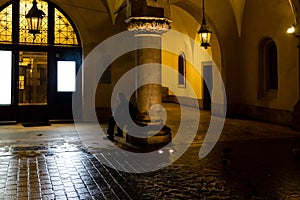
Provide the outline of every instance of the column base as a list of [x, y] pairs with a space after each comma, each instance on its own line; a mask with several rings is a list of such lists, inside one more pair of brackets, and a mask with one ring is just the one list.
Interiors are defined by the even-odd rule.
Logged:
[[143, 147], [165, 145], [172, 141], [171, 129], [169, 127], [165, 126], [160, 130], [159, 129], [155, 129], [156, 126], [153, 125], [152, 129], [151, 127], [151, 132], [154, 131], [158, 133], [150, 137], [145, 138], [141, 138], [133, 136], [129, 134], [126, 134], [126, 142], [127, 142], [135, 146]]
[[300, 100], [298, 100], [298, 101], [294, 107], [292, 119], [292, 128], [296, 130], [300, 130]]

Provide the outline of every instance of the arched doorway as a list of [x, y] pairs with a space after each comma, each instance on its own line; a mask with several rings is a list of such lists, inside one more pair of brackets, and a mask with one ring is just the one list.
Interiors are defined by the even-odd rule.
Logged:
[[27, 23], [25, 17], [32, 5], [32, 1], [26, 0], [13, 0], [0, 7], [0, 61], [6, 63], [0, 68], [3, 78], [1, 83], [0, 92], [3, 94], [0, 98], [0, 121], [12, 120], [20, 122], [41, 121], [47, 121], [50, 119], [72, 119], [72, 94], [76, 89], [75, 80], [77, 72], [81, 64], [82, 60], [80, 41], [77, 31], [73, 23], [65, 13], [53, 3], [44, 1], [37, 1], [39, 9], [43, 10], [46, 15], [43, 19], [41, 33], [37, 34], [35, 38], [28, 32]]

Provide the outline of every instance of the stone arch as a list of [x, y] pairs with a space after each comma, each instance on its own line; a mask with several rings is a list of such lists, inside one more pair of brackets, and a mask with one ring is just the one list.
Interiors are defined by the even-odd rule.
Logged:
[[[223, 80], [228, 88], [233, 87], [236, 85], [235, 81], [232, 77], [234, 76], [230, 68], [235, 68], [235, 63], [230, 62], [236, 59], [234, 56], [236, 50], [236, 46], [238, 38], [238, 31], [235, 19], [230, 2], [225, 1], [219, 2], [221, 1], [212, 0], [208, 1], [205, 1], [205, 16], [213, 32], [212, 36], [211, 47], [209, 50], [212, 57], [219, 69], [222, 75]], [[198, 27], [195, 28], [199, 29], [201, 24], [202, 18], [202, 4], [198, 1], [191, 0], [189, 1], [176, 1], [173, 5], [180, 8], [184, 10], [198, 22]], [[198, 37], [196, 34], [197, 31], [196, 29], [194, 39]], [[227, 84], [227, 80], [231, 80], [231, 83]], [[238, 70], [234, 70], [234, 71], [238, 73]], [[231, 51], [226, 51], [231, 48]], [[173, 14], [171, 9], [171, 16]]]

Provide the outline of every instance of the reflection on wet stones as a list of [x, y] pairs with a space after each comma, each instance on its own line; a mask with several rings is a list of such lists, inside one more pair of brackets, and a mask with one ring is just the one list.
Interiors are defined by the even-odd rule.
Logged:
[[139, 189], [138, 190], [143, 199], [239, 199], [239, 197], [233, 193], [226, 182], [222, 178], [222, 174], [216, 171], [209, 169], [204, 169], [201, 174], [199, 169], [195, 170], [195, 168], [189, 167], [175, 166], [171, 166], [155, 172], [144, 174], [140, 174], [135, 180]]

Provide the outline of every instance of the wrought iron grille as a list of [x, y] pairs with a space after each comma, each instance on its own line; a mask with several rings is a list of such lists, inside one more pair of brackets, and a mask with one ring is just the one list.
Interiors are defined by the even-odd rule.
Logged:
[[[48, 3], [43, 0], [37, 0], [38, 9], [41, 9], [46, 14], [42, 21], [41, 33], [34, 36], [28, 32], [28, 28], [27, 21], [25, 17], [28, 12], [32, 6], [32, 0], [20, 0], [19, 5], [20, 8], [19, 13], [19, 43], [22, 44], [41, 45], [45, 45], [49, 44], [48, 37], [48, 20], [54, 21], [54, 33], [53, 32], [50, 34], [54, 34], [54, 44], [57, 45], [65, 45], [78, 46], [78, 41], [76, 33], [74, 28], [66, 16], [56, 8], [54, 10], [54, 19], [48, 19]], [[12, 10], [13, 8], [12, 4], [11, 4], [0, 11], [0, 43], [13, 43], [13, 23], [18, 23], [14, 20], [17, 13], [13, 14]]]
[[46, 15], [43, 19], [42, 21], [41, 32], [40, 34], [36, 34], [36, 38], [34, 39], [33, 35], [28, 32], [28, 28], [27, 21], [25, 17], [32, 5], [32, 0], [21, 0], [20, 3], [20, 11], [19, 16], [20, 14], [19, 25], [19, 42], [22, 43], [41, 44], [47, 44], [48, 42], [48, 32], [47, 34], [48, 28], [48, 6], [47, 2], [39, 0], [37, 0], [38, 5], [38, 9], [43, 10]]
[[55, 9], [55, 26], [54, 33], [55, 39], [54, 43], [56, 44], [69, 45], [78, 45], [76, 34], [71, 24], [67, 18], [57, 9]]
[[3, 9], [0, 13], [0, 41], [7, 42], [12, 42], [12, 5], [9, 5], [9, 6]]

